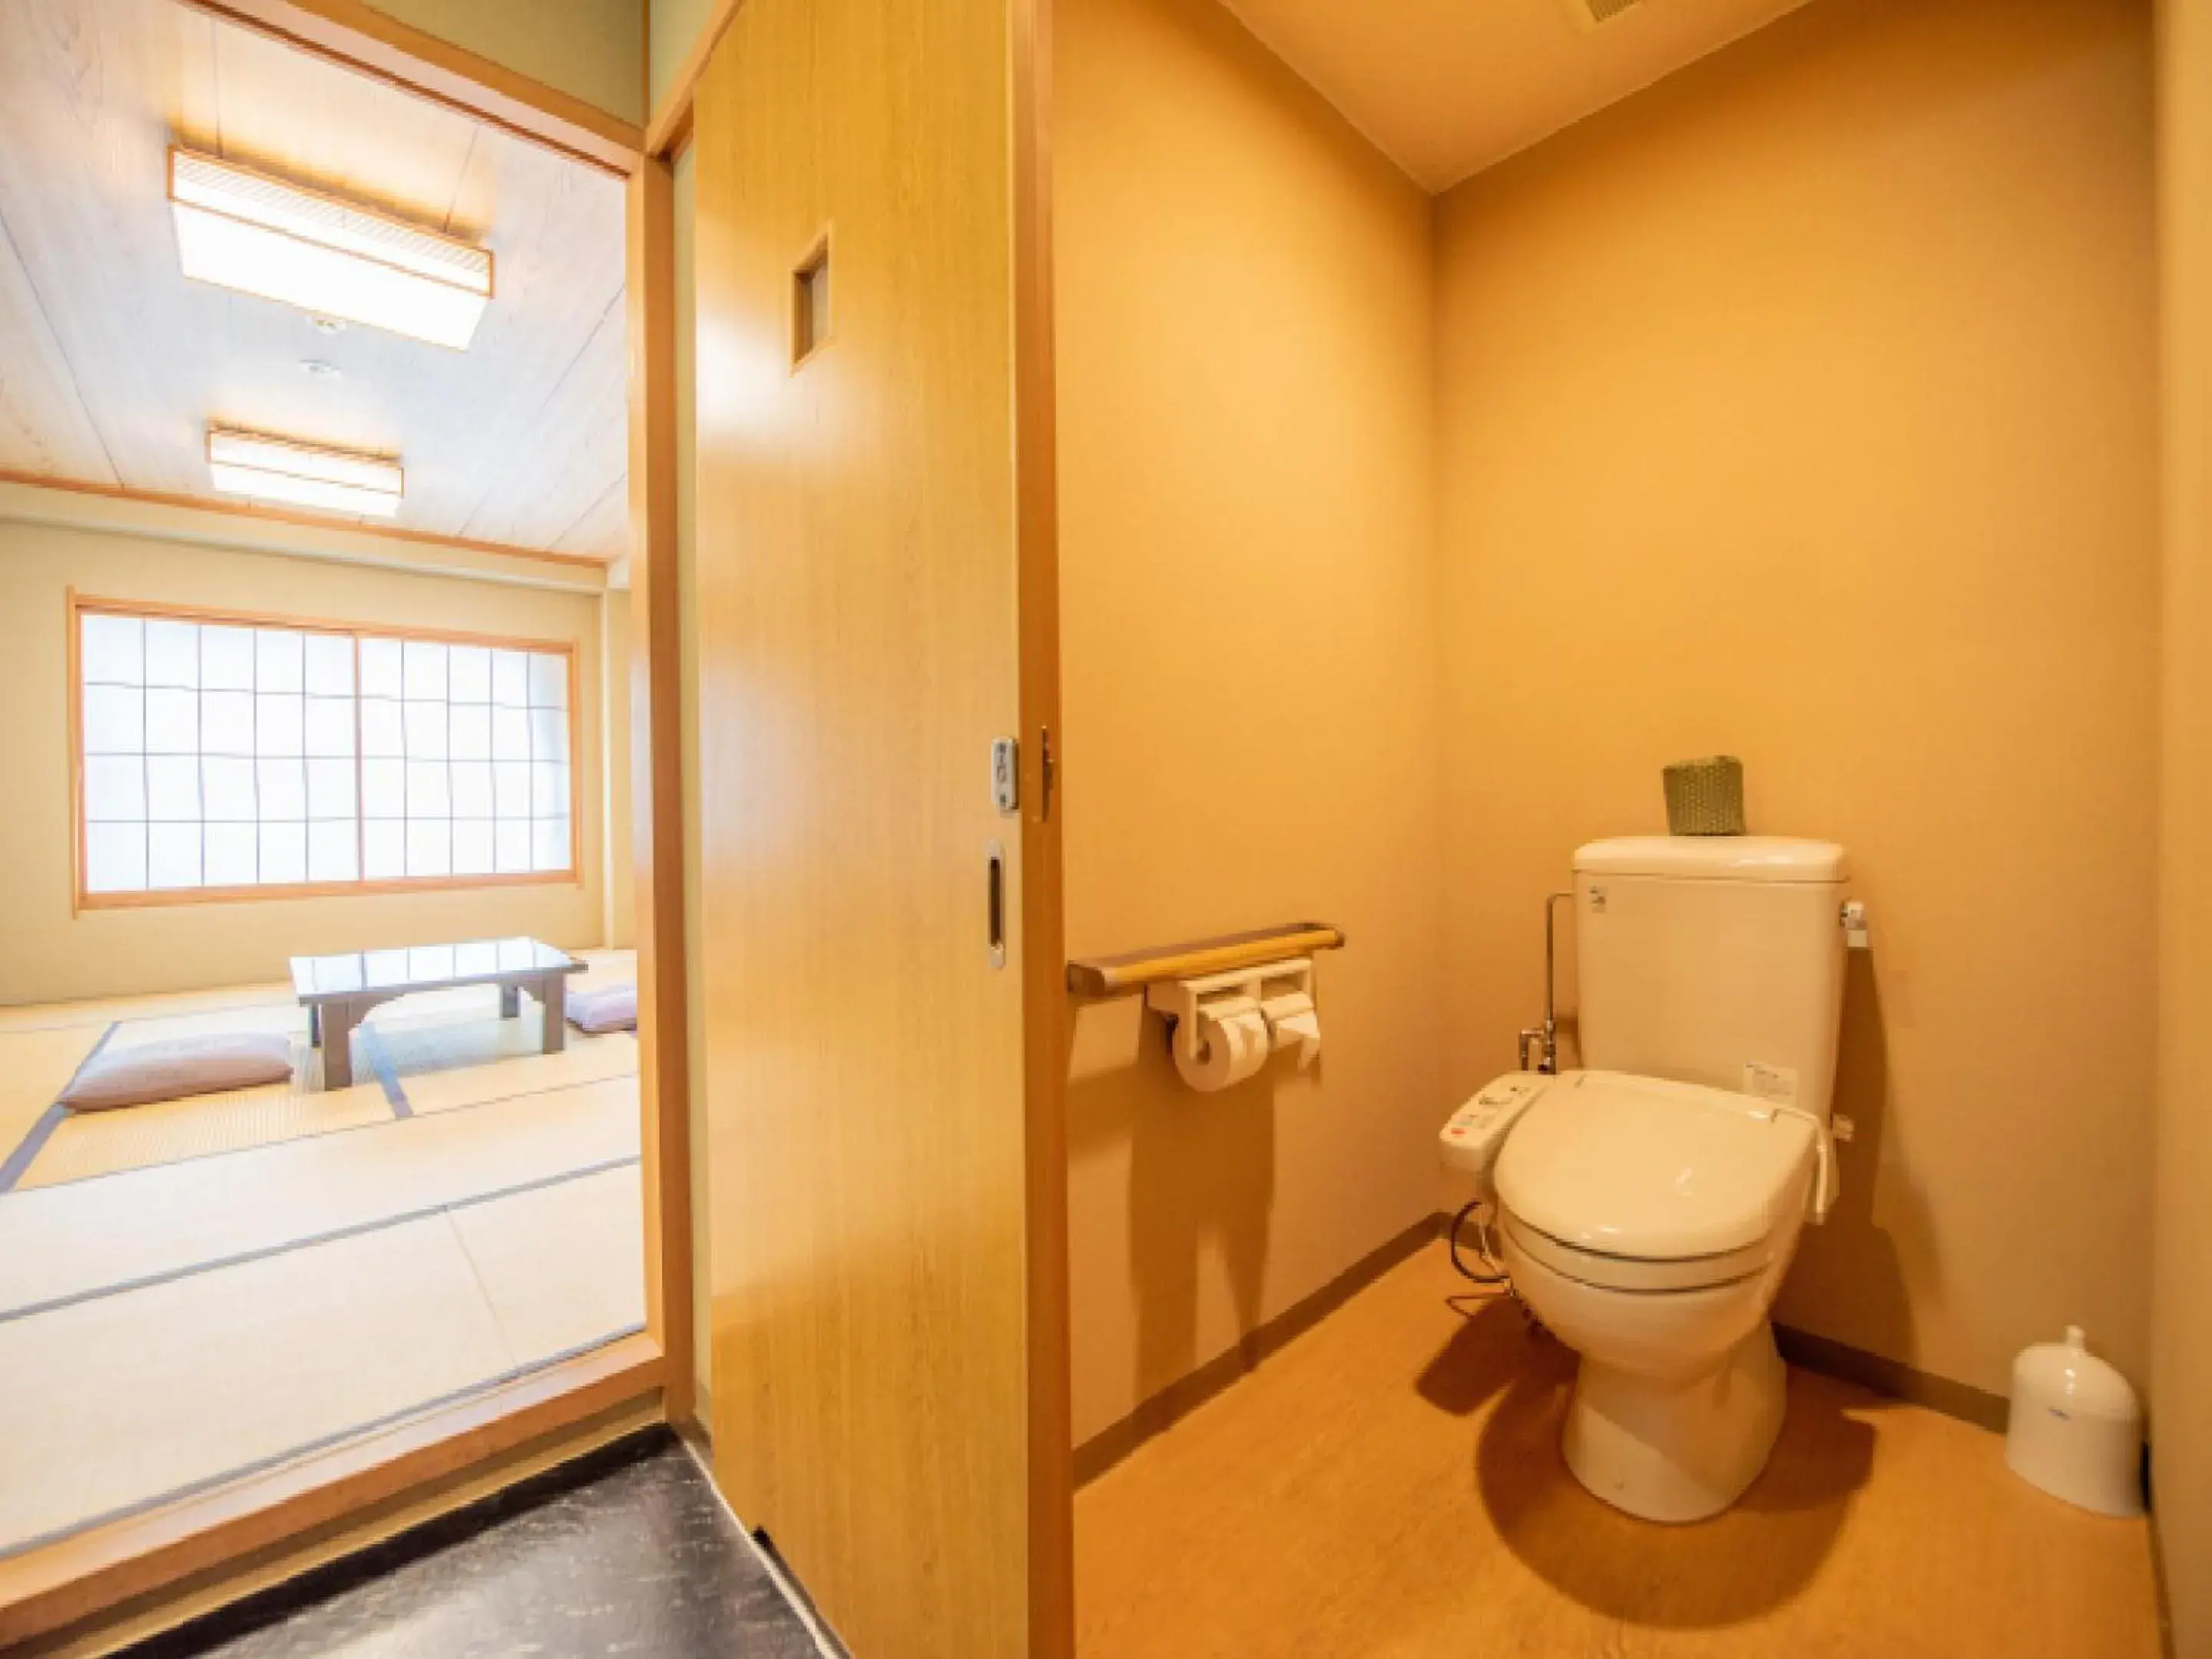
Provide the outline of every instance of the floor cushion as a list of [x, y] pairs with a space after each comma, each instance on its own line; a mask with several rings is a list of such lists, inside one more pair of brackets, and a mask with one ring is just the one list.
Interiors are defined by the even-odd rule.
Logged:
[[624, 982], [587, 992], [570, 992], [564, 1000], [567, 1020], [586, 1034], [595, 1035], [636, 1029], [636, 991], [634, 982]]
[[95, 1111], [290, 1080], [294, 1072], [290, 1041], [271, 1032], [173, 1040], [103, 1051], [84, 1065], [59, 1097], [60, 1103], [77, 1111]]

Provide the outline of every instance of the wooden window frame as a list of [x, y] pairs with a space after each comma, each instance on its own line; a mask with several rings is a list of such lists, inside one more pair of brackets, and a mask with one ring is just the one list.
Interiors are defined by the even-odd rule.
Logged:
[[[166, 908], [181, 905], [356, 896], [582, 884], [586, 866], [581, 848], [583, 777], [580, 668], [577, 642], [344, 622], [334, 619], [85, 596], [70, 588], [65, 594], [73, 861], [72, 911]], [[343, 636], [355, 641], [356, 786], [355, 818], [358, 827], [367, 823], [361, 789], [359, 645], [365, 639], [459, 644], [560, 657], [565, 660], [568, 762], [568, 866], [565, 870], [331, 881], [98, 891], [89, 890], [83, 715], [85, 684], [81, 660], [83, 617], [89, 615], [123, 617], [142, 621], [173, 621]]]

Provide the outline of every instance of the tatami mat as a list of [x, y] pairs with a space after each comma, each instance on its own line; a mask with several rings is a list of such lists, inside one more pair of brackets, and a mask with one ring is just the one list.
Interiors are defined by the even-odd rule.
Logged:
[[100, 1045], [109, 1023], [93, 1024], [0, 1031], [0, 1164], [25, 1142], [57, 1096], [64, 1090], [88, 1056]]
[[[0, 1032], [0, 1162], [20, 1152], [30, 1155], [11, 1187], [21, 1191], [287, 1140], [391, 1119], [388, 1098], [374, 1079], [350, 1091], [320, 1091], [321, 1056], [308, 1045], [304, 1011], [295, 1006], [252, 1004], [121, 1020], [107, 1026], [74, 1024]], [[246, 1033], [283, 1035], [292, 1040], [294, 1074], [288, 1081], [100, 1112], [61, 1114], [42, 1132], [39, 1122], [83, 1060], [97, 1047], [103, 1056], [153, 1044], [198, 1036]]]
[[642, 1319], [643, 1253], [642, 1185], [639, 1169], [634, 1164], [451, 1212], [454, 1225], [475, 1266], [515, 1364], [539, 1364], [638, 1324]]
[[92, 1024], [102, 1027], [115, 1021], [152, 1018], [232, 1008], [273, 1005], [297, 1006], [294, 994], [287, 983], [269, 983], [187, 992], [143, 994], [140, 996], [0, 1006], [0, 1033]]
[[308, 1024], [307, 1011], [296, 1004], [255, 1005], [128, 1018], [118, 1023], [107, 1046], [112, 1050], [203, 1037], [247, 1035], [280, 1035], [295, 1040], [295, 1051], [307, 1046]]
[[[0, 1010], [0, 1164], [18, 1152], [17, 1193], [383, 1123], [406, 1109], [434, 1114], [537, 1092], [635, 1075], [635, 1039], [624, 1033], [594, 1038], [571, 1031], [562, 1054], [542, 1054], [543, 1008], [525, 996], [517, 1018], [501, 1019], [495, 987], [462, 987], [399, 999], [373, 1010], [354, 1041], [354, 1086], [339, 1091], [320, 1090], [322, 1055], [307, 1042], [307, 1016], [284, 986], [250, 986], [223, 990]], [[41, 1118], [101, 1036], [115, 1050], [200, 1036], [275, 1032], [293, 1039], [295, 1070], [290, 1082], [94, 1114], [60, 1115], [41, 1131]], [[579, 952], [587, 968], [570, 982], [579, 989], [634, 978], [634, 951]], [[386, 1073], [400, 1091], [398, 1102], [382, 1079]]]
[[[538, 1006], [503, 1022], [489, 989], [404, 1000], [380, 1009], [356, 1047], [356, 1086], [323, 1092], [303, 1014], [283, 986], [0, 1011], [0, 1162], [17, 1153], [18, 1186], [0, 1194], [0, 1553], [298, 1455], [639, 1328], [644, 1314], [635, 1040], [573, 1036], [562, 1054], [540, 1054]], [[295, 1073], [289, 1083], [92, 1114], [56, 1114], [53, 1100], [93, 1049], [239, 1031], [279, 1031], [295, 1041]], [[416, 1116], [395, 1111], [375, 1060], [425, 1097]], [[599, 953], [591, 972], [617, 979], [635, 971], [629, 953]]]
[[0, 1556], [89, 1523], [252, 1472], [638, 1328], [644, 1319], [638, 1170], [631, 1165], [0, 1322]]
[[[43, 1188], [0, 1200], [0, 1321], [71, 1298], [169, 1277], [637, 1157], [640, 1115], [635, 1084], [619, 1079], [426, 1117], [384, 1121], [366, 1128]], [[634, 1164], [626, 1171], [633, 1188], [639, 1180]]]
[[[64, 1115], [17, 1184], [20, 1192], [391, 1121], [394, 1114], [382, 1087], [374, 1081], [330, 1092], [315, 1089], [296, 1070], [293, 1081], [109, 1110]], [[295, 1063], [305, 1068], [304, 1048]]]
[[440, 1215], [0, 1325], [0, 1551], [245, 1468], [501, 1374], [513, 1364], [490, 1308], [446, 1215]]
[[[544, 1091], [635, 1076], [638, 1064], [636, 1039], [626, 1032], [591, 1038], [572, 1032], [565, 1049], [550, 1055], [532, 1050], [501, 1058], [495, 1063], [457, 1061], [450, 1066], [402, 1074], [402, 1085], [411, 1109], [417, 1114], [431, 1114]], [[401, 1044], [396, 1038], [380, 1036], [397, 1065]], [[465, 1052], [465, 1043], [477, 1040], [458, 1036], [451, 1053]]]
[[[487, 994], [482, 988], [465, 988], [456, 993], [439, 993], [386, 1006], [371, 1014], [382, 1051], [400, 1077], [455, 1066], [485, 1065], [542, 1050], [542, 1010], [526, 999], [513, 1018], [498, 1016], [495, 994]], [[458, 999], [452, 1002], [434, 1001], [450, 995]]]

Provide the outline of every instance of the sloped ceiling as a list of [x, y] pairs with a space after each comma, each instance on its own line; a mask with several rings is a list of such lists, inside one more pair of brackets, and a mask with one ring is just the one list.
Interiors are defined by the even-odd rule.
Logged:
[[1803, 4], [1805, 0], [1644, 0], [1590, 33], [1579, 31], [1559, 0], [1224, 0], [1246, 26], [1421, 185], [1437, 192]]

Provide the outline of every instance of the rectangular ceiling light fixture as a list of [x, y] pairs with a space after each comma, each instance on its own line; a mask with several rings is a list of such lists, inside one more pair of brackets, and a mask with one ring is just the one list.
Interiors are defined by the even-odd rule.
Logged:
[[404, 492], [404, 471], [398, 460], [302, 444], [287, 440], [222, 428], [209, 428], [208, 453], [213, 487], [225, 493], [349, 514], [391, 518], [397, 514]]
[[185, 276], [455, 349], [466, 349], [494, 289], [491, 252], [194, 152], [172, 148], [168, 185]]

